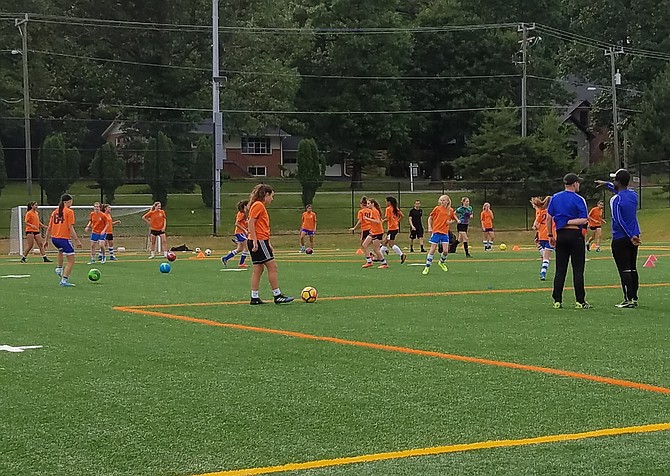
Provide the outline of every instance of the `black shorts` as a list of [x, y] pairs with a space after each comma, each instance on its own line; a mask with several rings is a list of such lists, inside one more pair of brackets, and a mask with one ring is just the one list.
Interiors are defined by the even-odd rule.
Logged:
[[387, 235], [387, 239], [390, 240], [395, 240], [396, 237], [399, 232], [399, 230], [395, 229], [397, 230], [388, 230]]
[[371, 239], [374, 241], [374, 240], [378, 240], [380, 241], [382, 240], [384, 235], [383, 236], [383, 232], [382, 234], [374, 234], [376, 235], [370, 234]]
[[596, 231], [594, 230], [601, 229], [601, 226], [589, 226], [589, 230]]
[[259, 264], [263, 264], [270, 261], [274, 259], [273, 253], [272, 249], [269, 244], [269, 240], [258, 240], [258, 248], [256, 251], [252, 251], [253, 244], [253, 240], [247, 240], [248, 249], [250, 253], [251, 258], [254, 265]]
[[109, 241], [113, 241], [114, 237], [113, 234], [109, 234], [109, 232], [106, 236], [106, 240]]
[[411, 230], [409, 235], [410, 239], [423, 238], [424, 234], [424, 229], [422, 228], [418, 228], [418, 226], [415, 230]]
[[29, 235], [37, 236], [42, 234], [39, 232], [31, 232], [27, 231], [25, 232], [26, 238]]
[[152, 230], [150, 231], [151, 235], [157, 236], [164, 235], [165, 233], [164, 231], [156, 230]]
[[370, 231], [368, 230], [362, 230], [361, 235], [361, 241], [365, 240], [365, 239], [370, 233]]
[[457, 226], [457, 231], [460, 232], [467, 232], [469, 224], [458, 223]]

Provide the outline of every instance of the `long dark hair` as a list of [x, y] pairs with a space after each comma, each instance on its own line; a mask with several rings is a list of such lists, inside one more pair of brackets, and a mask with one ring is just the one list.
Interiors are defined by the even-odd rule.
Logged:
[[395, 217], [399, 216], [399, 212], [396, 198], [392, 196], [388, 196], [387, 198], [386, 196], [386, 201], [389, 202], [393, 209], [393, 213]]
[[274, 193], [273, 189], [270, 185], [264, 184], [259, 184], [255, 186], [250, 195], [249, 203], [252, 204], [257, 201], [264, 201], [265, 197]]
[[381, 211], [379, 203], [375, 199], [371, 198], [367, 200], [370, 201], [377, 210], [378, 211], [381, 213]]
[[245, 207], [248, 205], [249, 201], [247, 200], [240, 200], [237, 204], [237, 208], [239, 212], [243, 212], [245, 211]]
[[63, 210], [65, 206], [65, 202], [72, 200], [72, 196], [66, 193], [61, 196], [58, 208], [58, 215], [60, 219], [63, 219]]
[[27, 206], [28, 210], [32, 209], [33, 205], [35, 205], [38, 203], [35, 201], [31, 201], [27, 203]]

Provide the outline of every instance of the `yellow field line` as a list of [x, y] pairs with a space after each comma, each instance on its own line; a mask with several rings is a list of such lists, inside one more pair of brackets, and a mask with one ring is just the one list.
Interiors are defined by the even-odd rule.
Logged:
[[197, 475], [200, 476], [244, 476], [259, 475], [291, 471], [296, 471], [382, 461], [424, 456], [430, 456], [450, 453], [489, 449], [564, 442], [603, 437], [656, 432], [670, 430], [670, 423], [660, 423], [647, 425], [605, 429], [576, 433], [551, 435], [511, 440], [497, 440], [442, 446], [412, 449], [406, 450], [327, 459], [280, 465], [213, 472]]

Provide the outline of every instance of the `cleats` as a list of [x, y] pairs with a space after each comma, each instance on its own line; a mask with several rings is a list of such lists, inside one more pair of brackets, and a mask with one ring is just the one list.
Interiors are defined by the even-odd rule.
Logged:
[[595, 251], [599, 253], [600, 251], [601, 253], [601, 248], [598, 246]]
[[279, 295], [274, 297], [274, 303], [277, 304], [286, 304], [292, 302], [295, 298], [291, 296], [285, 296], [282, 294]]
[[575, 302], [575, 309], [590, 309], [593, 307], [586, 301], [582, 303], [577, 302], [576, 304]]
[[422, 253], [426, 253], [428, 251], [426, 250], [422, 247], [421, 246], [421, 251]]
[[553, 308], [556, 309], [561, 309], [562, 307], [562, 303], [557, 301], [556, 300], [553, 304]]
[[382, 265], [378, 266], [378, 269], [388, 269], [388, 264], [380, 264]]
[[448, 268], [445, 262], [440, 261], [439, 260], [438, 265], [442, 270], [442, 271], [447, 272], [448, 270]]
[[413, 247], [410, 247], [410, 252], [413, 253], [414, 251]]
[[472, 258], [472, 255], [468, 253], [467, 255], [466, 253], [466, 258]]
[[263, 301], [259, 298], [251, 298], [250, 303], [250, 305], [262, 305], [267, 303]]
[[422, 272], [423, 275], [425, 275], [429, 274], [430, 270], [430, 267], [426, 266]]
[[59, 267], [57, 267], [56, 269], [55, 267], [55, 273], [58, 274], [56, 275], [60, 277], [62, 276], [63, 268]]
[[115, 261], [118, 259], [113, 255], [112, 254], [109, 258], [110, 261]]
[[88, 264], [95, 264], [98, 262], [94, 259], [92, 259], [88, 262], [86, 263]]
[[238, 265], [238, 268], [242, 268], [244, 269], [248, 268], [248, 265], [246, 263], [242, 263]]
[[227, 257], [223, 257], [222, 256], [221, 261], [224, 267], [227, 267], [227, 261], [229, 260], [225, 258]]
[[23, 256], [20, 261], [22, 263], [26, 263], [27, 261], [26, 257], [24, 256]]
[[401, 256], [401, 264], [404, 264], [407, 258], [406, 254], [403, 253]]
[[638, 304], [636, 300], [625, 300], [621, 303], [614, 306], [620, 308], [634, 308], [638, 307]]
[[591, 250], [591, 245], [592, 244], [588, 243], [587, 242], [586, 247], [587, 252], [590, 252]]
[[540, 272], [540, 279], [541, 281], [545, 281], [546, 279], [546, 273], [542, 272], [541, 274]]
[[61, 287], [75, 287], [75, 284], [71, 283], [68, 281], [61, 281], [59, 285]]
[[48, 258], [49, 257], [44, 256], [43, 258], [43, 262], [45, 262], [50, 263], [54, 261]]
[[362, 268], [369, 268], [373, 266], [372, 262], [366, 262], [363, 266], [362, 264]]

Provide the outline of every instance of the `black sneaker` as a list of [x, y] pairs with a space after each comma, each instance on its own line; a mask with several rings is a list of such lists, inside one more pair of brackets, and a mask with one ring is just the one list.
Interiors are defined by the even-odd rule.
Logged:
[[291, 296], [285, 296], [282, 294], [279, 295], [274, 297], [274, 303], [277, 304], [283, 304], [292, 302], [295, 298]]
[[585, 301], [582, 303], [577, 302], [575, 305], [575, 308], [578, 309], [590, 309], [593, 307], [587, 302]]
[[413, 254], [414, 250], [413, 248], [412, 248], [410, 248], [410, 252], [412, 252]]
[[48, 263], [53, 262], [52, 260], [47, 257], [43, 257], [43, 262], [47, 262]]
[[427, 252], [428, 251], [423, 248], [421, 248], [421, 252], [424, 253], [425, 253]]
[[404, 264], [407, 258], [406, 254], [403, 253], [401, 256], [401, 264]]
[[615, 307], [620, 308], [633, 308], [637, 307], [637, 301], [632, 300], [628, 301], [629, 300], [625, 300], [619, 304], [616, 304]]
[[26, 257], [22, 257], [20, 261], [21, 263], [25, 263], [27, 262]]
[[250, 305], [258, 305], [267, 304], [259, 298], [251, 298]]

